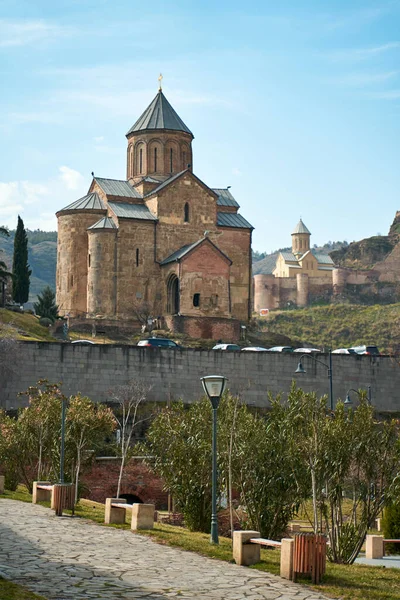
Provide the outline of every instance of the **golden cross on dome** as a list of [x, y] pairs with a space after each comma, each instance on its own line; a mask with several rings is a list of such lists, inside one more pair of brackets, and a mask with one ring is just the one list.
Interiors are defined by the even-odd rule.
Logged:
[[162, 91], [162, 82], [163, 76], [160, 72], [159, 78], [158, 76], [159, 86], [159, 91]]

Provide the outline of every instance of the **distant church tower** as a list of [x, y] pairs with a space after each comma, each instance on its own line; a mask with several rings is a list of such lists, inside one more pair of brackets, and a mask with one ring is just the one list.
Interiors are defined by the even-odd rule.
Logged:
[[310, 238], [311, 234], [300, 217], [300, 220], [292, 233], [292, 252], [297, 258], [305, 254], [310, 248]]
[[128, 140], [127, 157], [127, 180], [134, 184], [146, 177], [151, 177], [162, 181], [186, 169], [193, 170], [192, 151], [191, 143], [194, 138], [192, 133], [172, 107], [164, 95], [160, 86], [158, 93], [154, 99], [126, 135]]

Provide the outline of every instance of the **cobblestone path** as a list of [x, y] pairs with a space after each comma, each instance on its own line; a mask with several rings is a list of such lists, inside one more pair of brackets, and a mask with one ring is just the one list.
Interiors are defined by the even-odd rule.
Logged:
[[123, 530], [102, 527], [92, 522], [76, 518], [56, 517], [51, 510], [40, 506], [0, 498], [0, 574], [51, 600], [129, 600], [133, 599], [164, 600], [168, 598], [210, 600], [324, 600], [325, 596], [275, 576], [198, 555], [156, 543], [145, 537]]

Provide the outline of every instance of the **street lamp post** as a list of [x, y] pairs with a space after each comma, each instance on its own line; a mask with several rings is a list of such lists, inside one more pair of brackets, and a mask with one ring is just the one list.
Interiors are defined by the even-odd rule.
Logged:
[[[345, 405], [353, 404], [350, 396], [350, 392], [354, 392], [355, 393], [360, 397], [361, 395], [360, 391], [357, 390], [353, 388], [349, 388], [351, 389], [348, 389], [346, 394]], [[371, 405], [372, 403], [372, 396], [371, 385], [367, 385], [367, 396], [368, 404]]]
[[210, 543], [215, 544], [219, 544], [218, 535], [217, 508], [217, 411], [221, 397], [225, 388], [226, 378], [218, 375], [213, 375], [200, 378], [205, 392], [211, 402], [213, 413], [212, 440], [212, 504], [211, 527], [211, 532]]
[[332, 413], [334, 409], [333, 394], [332, 366], [332, 355], [330, 350], [329, 353], [329, 364], [326, 363], [316, 358], [310, 354], [302, 354], [300, 357], [297, 369], [294, 373], [301, 374], [307, 373], [302, 364], [302, 359], [308, 358], [319, 364], [323, 365], [328, 370], [329, 388], [329, 395], [330, 409]]

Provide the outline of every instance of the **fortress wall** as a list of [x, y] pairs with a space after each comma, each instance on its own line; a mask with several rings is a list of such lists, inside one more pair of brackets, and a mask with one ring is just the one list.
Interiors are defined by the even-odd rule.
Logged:
[[[201, 350], [172, 350], [148, 349], [135, 346], [96, 345], [90, 346], [71, 345], [67, 343], [20, 342], [20, 361], [1, 383], [0, 390], [0, 407], [8, 409], [26, 405], [27, 398], [16, 396], [43, 377], [52, 382], [61, 382], [65, 394], [74, 394], [79, 391], [97, 401], [106, 401], [111, 388], [135, 378], [142, 380], [152, 386], [148, 399], [164, 402], [181, 398], [186, 402], [194, 402], [203, 394], [199, 377], [217, 373], [229, 378], [228, 386], [233, 393], [239, 393], [248, 404], [264, 407], [268, 407], [268, 392], [275, 394], [282, 392], [284, 398], [294, 380], [306, 391], [316, 391], [319, 395], [328, 394], [327, 369], [306, 356], [302, 362], [307, 373], [303, 375], [294, 375], [300, 355], [275, 353], [231, 353]], [[395, 358], [387, 357], [333, 355], [333, 380], [334, 396], [344, 399], [348, 389], [372, 387], [373, 404], [381, 411], [400, 411], [400, 367]], [[321, 354], [318, 358], [326, 363], [329, 356]]]

